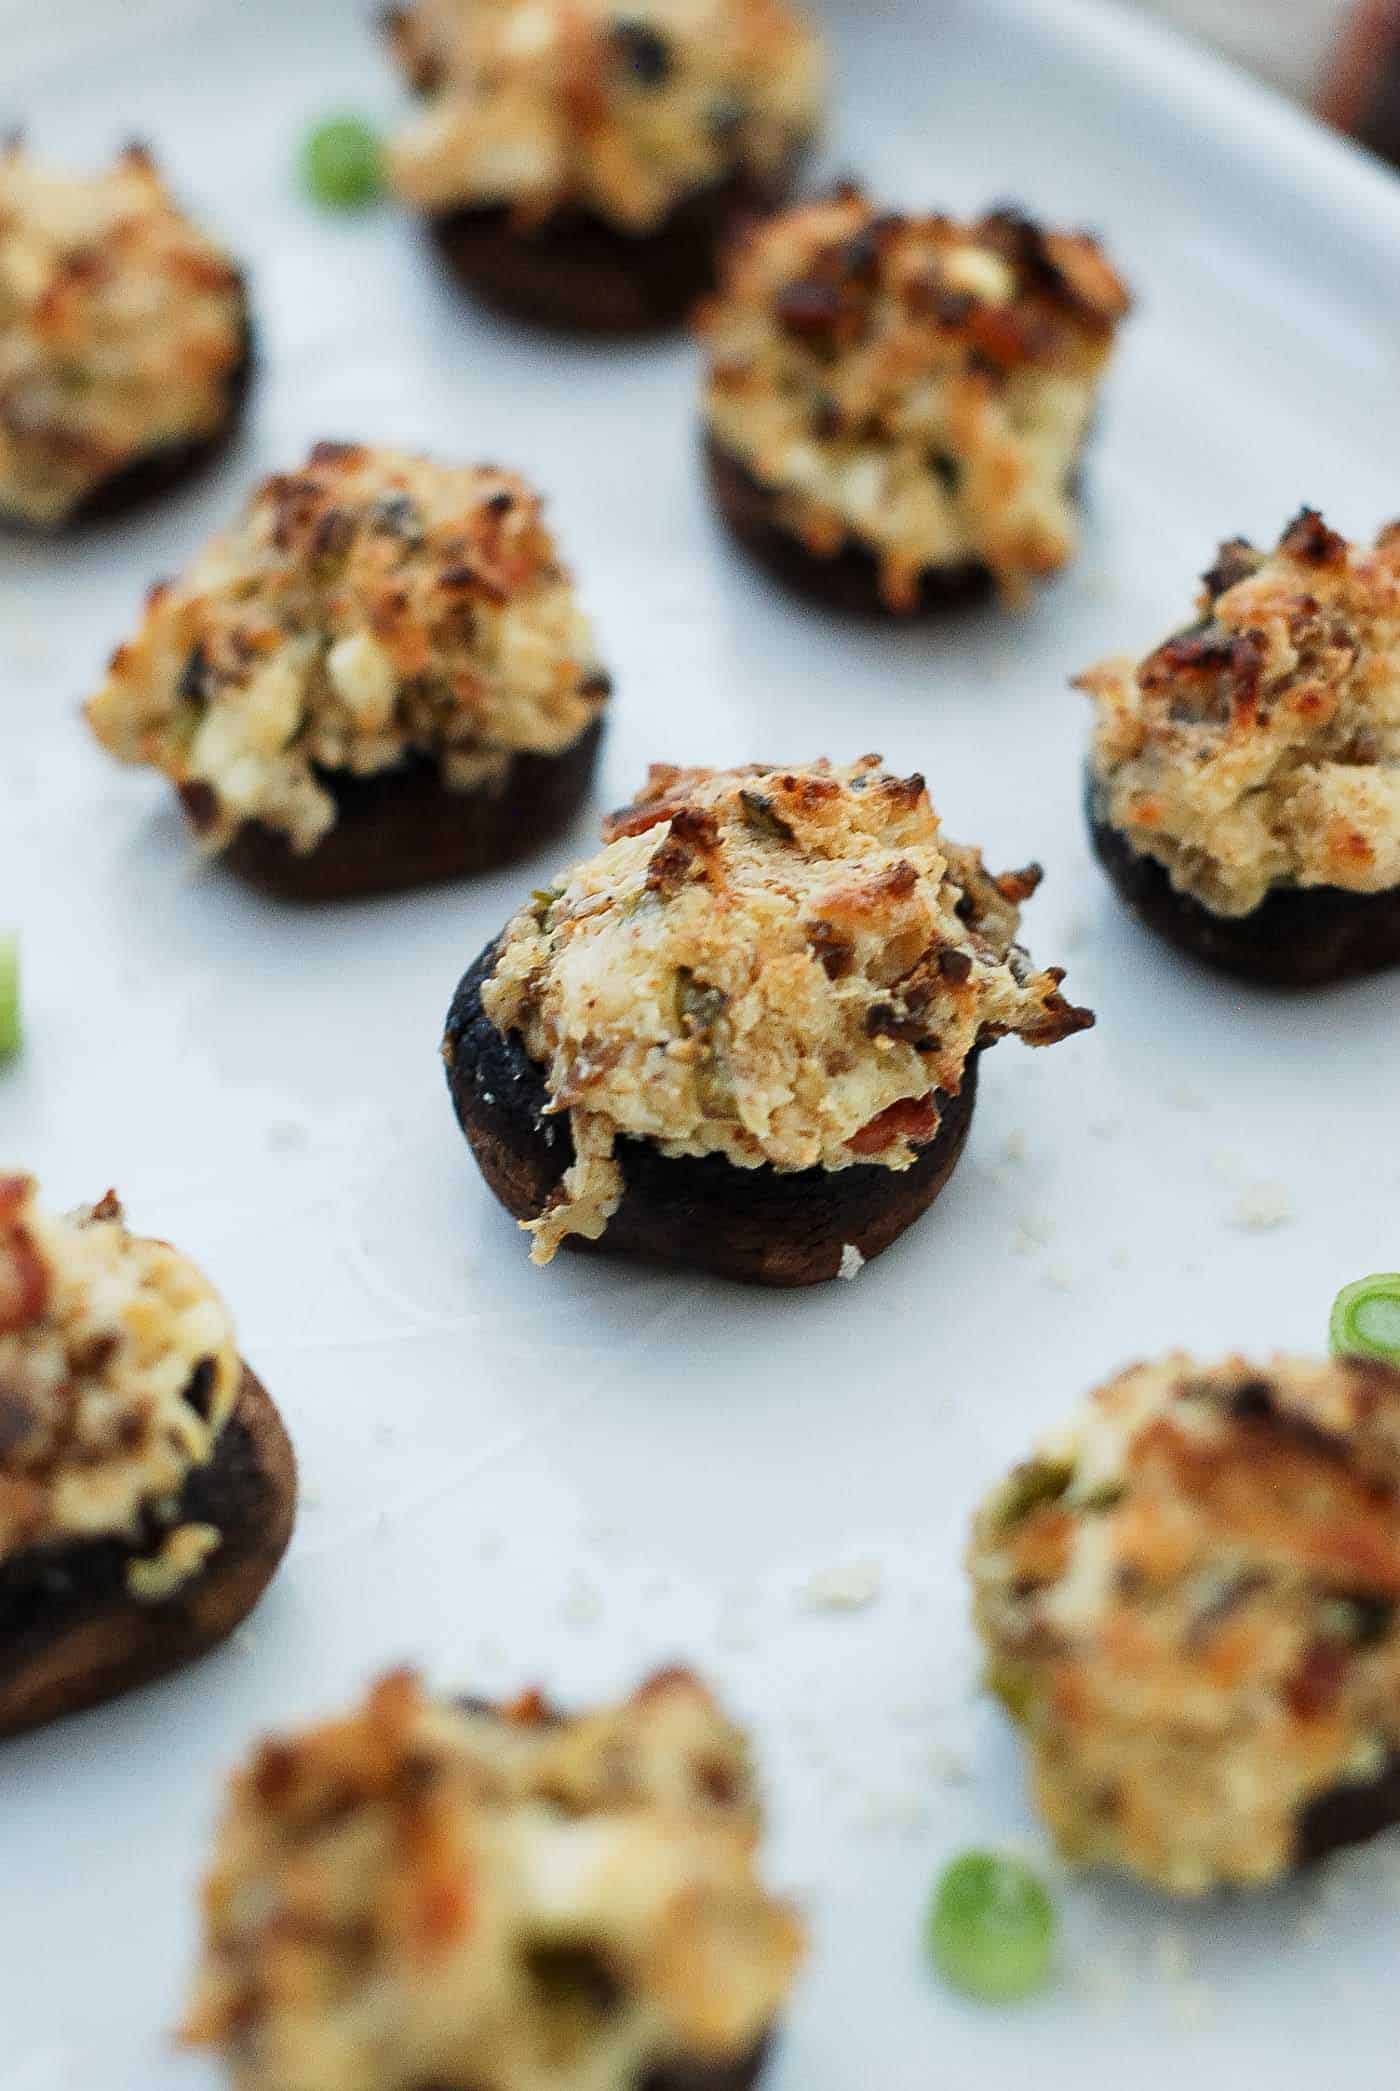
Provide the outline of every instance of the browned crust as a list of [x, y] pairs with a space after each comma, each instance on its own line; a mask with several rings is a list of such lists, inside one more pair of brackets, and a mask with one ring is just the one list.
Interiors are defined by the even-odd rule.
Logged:
[[[868, 1261], [882, 1253], [927, 1209], [952, 1174], [968, 1136], [976, 1094], [978, 1057], [973, 1053], [958, 1097], [943, 1099], [940, 1130], [910, 1169], [900, 1172], [865, 1163], [839, 1172], [738, 1168], [721, 1156], [667, 1158], [650, 1141], [622, 1138], [616, 1149], [625, 1182], [623, 1201], [598, 1242], [566, 1237], [570, 1247], [696, 1269], [737, 1281], [779, 1288], [800, 1287], [836, 1278], [847, 1244]], [[447, 1022], [443, 1049], [454, 1110], [488, 1186], [517, 1220], [535, 1219], [545, 1210], [574, 1157], [567, 1116], [547, 1114], [548, 1092], [541, 1071], [515, 1033], [503, 1037], [481, 1008], [481, 988], [495, 965], [494, 941], [478, 958], [457, 989]]]
[[140, 1602], [128, 1593], [124, 1574], [134, 1548], [106, 1539], [22, 1556], [0, 1568], [0, 1736], [14, 1735], [112, 1698], [187, 1664], [226, 1638], [250, 1612], [273, 1577], [290, 1539], [297, 1499], [296, 1459], [278, 1411], [256, 1376], [245, 1365], [240, 1393], [209, 1466], [193, 1471], [180, 1497], [180, 1521], [211, 1523], [224, 1535], [222, 1543], [194, 1578], [163, 1603]]
[[117, 520], [151, 503], [212, 467], [231, 445], [242, 424], [256, 365], [255, 340], [245, 287], [243, 294], [243, 349], [228, 378], [225, 415], [220, 427], [208, 436], [164, 444], [125, 465], [100, 484], [76, 508], [53, 525], [41, 525], [0, 505], [0, 531], [51, 539]]
[[[435, 885], [488, 872], [530, 851], [567, 825], [588, 792], [602, 735], [602, 719], [595, 719], [573, 745], [557, 756], [517, 754], [502, 788], [453, 791], [443, 783], [436, 759], [420, 754], [391, 770], [364, 777], [324, 772], [320, 780], [337, 802], [336, 823], [311, 853], [298, 854], [282, 832], [257, 821], [244, 823], [220, 857], [246, 884], [282, 900], [310, 904], [369, 898]], [[201, 786], [184, 786], [180, 795], [192, 827], [199, 828]]]
[[699, 300], [715, 289], [719, 254], [750, 221], [779, 207], [792, 191], [804, 154], [798, 152], [780, 177], [767, 180], [738, 172], [680, 203], [653, 233], [630, 234], [580, 207], [559, 210], [538, 227], [521, 229], [507, 205], [468, 207], [430, 217], [427, 226], [440, 254], [465, 288], [494, 308], [529, 323], [568, 333], [608, 337], [648, 334], [679, 326]]
[[953, 608], [987, 600], [992, 591], [992, 572], [978, 561], [923, 569], [911, 608], [895, 610], [882, 593], [879, 556], [851, 535], [835, 555], [823, 556], [811, 551], [780, 517], [781, 494], [759, 481], [739, 458], [707, 433], [703, 444], [711, 493], [732, 534], [768, 573], [790, 590], [829, 609], [856, 616], [887, 621], [941, 615]]
[[1086, 780], [1086, 812], [1096, 854], [1129, 910], [1155, 934], [1213, 969], [1256, 984], [1289, 989], [1310, 989], [1400, 966], [1400, 887], [1371, 895], [1329, 886], [1274, 888], [1252, 912], [1238, 918], [1216, 914], [1197, 899], [1175, 888], [1164, 865], [1138, 849], [1100, 813], [1101, 794], [1091, 768]]

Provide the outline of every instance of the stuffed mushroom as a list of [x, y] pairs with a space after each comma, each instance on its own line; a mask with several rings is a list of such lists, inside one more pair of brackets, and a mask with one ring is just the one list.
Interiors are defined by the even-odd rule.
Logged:
[[1383, 531], [1373, 547], [1352, 546], [1304, 508], [1269, 553], [1238, 539], [1225, 543], [1204, 581], [1196, 620], [1139, 661], [1111, 660], [1077, 679], [1095, 705], [1095, 729], [1087, 777], [1088, 815], [1096, 851], [1119, 893], [1139, 919], [1169, 941], [1221, 971], [1273, 986], [1308, 987], [1400, 965], [1400, 524]]
[[676, 324], [715, 280], [716, 254], [741, 221], [784, 201], [822, 115], [824, 62], [817, 33], [788, 0], [553, 0], [414, 0], [386, 17], [396, 56], [426, 106], [390, 148], [391, 179], [404, 201], [425, 214], [437, 246], [462, 283], [492, 303], [534, 322], [590, 334], [631, 334]]
[[1037, 887], [1038, 867], [992, 877], [976, 852], [944, 838], [921, 776], [894, 777], [870, 756], [850, 767], [748, 768], [718, 771], [655, 767], [640, 798], [605, 824], [606, 848], [534, 896], [468, 971], [452, 1004], [443, 1048], [455, 1111], [491, 1190], [532, 1233], [534, 1260], [547, 1263], [562, 1243], [684, 1264], [767, 1285], [796, 1286], [831, 1278], [880, 1253], [924, 1211], [949, 1177], [968, 1135], [981, 1052], [1003, 1034], [1050, 1045], [1093, 1022], [1059, 993], [1060, 970], [1037, 971], [1016, 941], [1020, 905]]
[[192, 1660], [228, 1635], [254, 1606], [276, 1569], [290, 1536], [296, 1497], [295, 1463], [283, 1426], [269, 1395], [240, 1358], [227, 1309], [197, 1267], [169, 1244], [131, 1234], [114, 1195], [67, 1217], [42, 1211], [32, 1177], [0, 1175], [0, 1734], [12, 1734], [104, 1700]]
[[736, 249], [700, 324], [708, 359], [703, 401], [704, 438], [713, 495], [733, 534], [780, 580], [828, 608], [885, 616], [935, 611], [994, 586], [1012, 604], [1072, 559], [1077, 543], [1076, 488], [1101, 382], [1129, 298], [1122, 280], [1091, 236], [1044, 230], [1016, 212], [1000, 209], [972, 222], [894, 214], [848, 184], [822, 200], [797, 206], [757, 227]]
[[1079, 1416], [993, 1494], [977, 1519], [970, 1560], [976, 1615], [995, 1687], [1026, 1734], [1038, 1807], [1070, 1859], [1125, 1870], [1177, 1895], [1270, 1885], [1302, 1865], [1400, 1820], [1400, 1372], [1374, 1361], [1277, 1358], [1262, 1367], [1237, 1357], [1206, 1366], [1181, 1353], [1127, 1370], [1096, 1391]]
[[496, 2091], [751, 2091], [801, 1958], [803, 1932], [794, 1911], [763, 1888], [755, 1863], [761, 1821], [746, 1743], [695, 1677], [675, 1669], [656, 1676], [620, 1705], [567, 1718], [532, 1691], [505, 1705], [430, 1699], [411, 1672], [388, 1675], [346, 1716], [261, 1745], [235, 1780], [204, 1894], [204, 1948], [186, 2028], [186, 2038], [222, 2054], [238, 2091], [447, 2091], [489, 2085]]
[[251, 372], [252, 336], [243, 278], [232, 259], [179, 209], [146, 148], [132, 145], [101, 175], [81, 175], [47, 166], [16, 142], [0, 152], [0, 524], [46, 534], [122, 512], [170, 488], [211, 461], [238, 426]]
[[152, 590], [141, 628], [114, 653], [105, 682], [86, 707], [91, 727], [111, 753], [169, 776], [201, 844], [249, 882], [285, 898], [314, 901], [390, 892], [483, 871], [526, 851], [565, 825], [589, 787], [611, 686], [534, 492], [516, 475], [351, 444], [318, 443], [303, 468], [264, 480], [231, 530], [216, 538], [179, 579]]

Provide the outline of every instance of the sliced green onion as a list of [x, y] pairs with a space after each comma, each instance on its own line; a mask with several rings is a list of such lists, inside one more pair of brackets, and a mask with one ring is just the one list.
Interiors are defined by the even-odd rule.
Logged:
[[13, 934], [0, 935], [0, 1059], [14, 1056], [20, 1048], [22, 1035], [20, 993], [19, 939]]
[[1354, 1282], [1340, 1291], [1332, 1310], [1329, 1329], [1331, 1349], [1337, 1356], [1364, 1356], [1400, 1366], [1400, 1273], [1381, 1273]]
[[972, 1850], [950, 1863], [939, 1881], [927, 1923], [928, 1946], [935, 1964], [950, 1984], [979, 2001], [996, 2004], [1020, 2001], [1041, 1989], [1050, 1978], [1058, 1923], [1049, 1893], [1033, 1869], [1014, 1857]]
[[359, 209], [374, 201], [383, 191], [383, 167], [380, 143], [374, 128], [358, 115], [340, 115], [321, 121], [310, 130], [303, 145], [301, 163], [304, 183], [315, 201], [330, 208]]

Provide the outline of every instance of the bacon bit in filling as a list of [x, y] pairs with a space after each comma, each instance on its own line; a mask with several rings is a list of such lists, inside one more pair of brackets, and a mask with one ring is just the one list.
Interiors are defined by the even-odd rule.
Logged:
[[1077, 542], [1072, 482], [1118, 324], [1129, 308], [1125, 287], [1091, 237], [1049, 232], [1006, 210], [969, 223], [886, 214], [850, 186], [766, 221], [734, 253], [723, 290], [702, 319], [710, 360], [705, 409], [711, 437], [779, 499], [779, 517], [815, 557], [835, 556], [849, 539], [877, 556], [885, 599], [895, 611], [915, 608], [924, 571], [975, 563], [991, 570], [1007, 600], [1022, 600], [1032, 581], [1064, 566]]
[[534, 1691], [500, 1709], [429, 1700], [410, 1672], [384, 1677], [360, 1709], [298, 1735], [266, 1741], [236, 1778], [204, 1894], [204, 1954], [185, 2028], [186, 2039], [221, 2050], [241, 2091], [420, 2091], [429, 2084], [489, 2084], [493, 2091], [554, 2091], [567, 2082], [599, 2091], [633, 2091], [663, 2065], [723, 2068], [745, 2059], [777, 2019], [803, 1950], [795, 1913], [764, 1890], [755, 1864], [760, 1822], [746, 1744], [695, 1677], [672, 1669], [617, 1707], [566, 1719]]
[[1400, 1372], [1357, 1359], [1318, 1364], [1282, 1357], [1261, 1368], [1236, 1357], [1207, 1367], [1181, 1353], [1130, 1369], [1097, 1391], [1076, 1420], [996, 1492], [978, 1515], [970, 1557], [977, 1620], [990, 1660], [992, 1682], [1026, 1732], [1039, 1805], [1064, 1852], [1078, 1862], [1124, 1867], [1177, 1894], [1277, 1881], [1295, 1866], [1309, 1809], [1343, 1789], [1376, 1781], [1400, 1753]]
[[1112, 659], [1077, 678], [1097, 711], [1092, 761], [1099, 815], [1167, 869], [1173, 885], [1223, 916], [1249, 915], [1276, 888], [1327, 885], [1372, 894], [1400, 887], [1400, 525], [1382, 532], [1373, 549], [1350, 545], [1304, 508], [1269, 554], [1232, 539], [1204, 578], [1197, 622], [1139, 661]]
[[40, 1212], [32, 1177], [0, 1175], [0, 1568], [21, 1555], [103, 1537], [155, 1545], [153, 1561], [132, 1560], [129, 1578], [134, 1595], [156, 1599], [195, 1572], [219, 1537], [207, 1527], [172, 1527], [169, 1510], [193, 1468], [209, 1462], [237, 1397], [243, 1373], [227, 1313], [199, 1271], [167, 1244], [130, 1235], [112, 1193], [92, 1209], [62, 1219]]
[[178, 210], [146, 149], [129, 147], [106, 174], [83, 178], [36, 164], [20, 143], [0, 151], [0, 508], [45, 528], [59, 524], [121, 468], [169, 445], [210, 438], [221, 431], [231, 410], [230, 383], [247, 354], [247, 322], [241, 278], [233, 262]]
[[853, 1153], [862, 1157], [878, 1155], [887, 1148], [902, 1143], [915, 1147], [925, 1145], [933, 1139], [939, 1129], [940, 1115], [932, 1096], [919, 1099], [902, 1100], [889, 1106], [849, 1139], [847, 1144]]
[[740, 172], [771, 183], [783, 178], [820, 123], [826, 65], [817, 32], [787, 0], [630, 0], [624, 20], [609, 0], [417, 0], [390, 13], [392, 44], [411, 85], [429, 98], [425, 110], [392, 145], [391, 169], [398, 192], [418, 208], [439, 213], [468, 205], [509, 204], [523, 227], [570, 206], [592, 211], [630, 233], [653, 233], [680, 203]]
[[620, 1136], [651, 1140], [669, 1157], [718, 1153], [740, 1168], [844, 1170], [860, 1159], [903, 1171], [939, 1129], [938, 1093], [957, 1095], [969, 1054], [1011, 1031], [1033, 1044], [1051, 1044], [1093, 1021], [1059, 994], [1060, 972], [1036, 972], [1015, 939], [1027, 872], [992, 879], [977, 853], [944, 839], [921, 778], [894, 778], [870, 756], [850, 768], [687, 770], [657, 765], [636, 803], [606, 823], [607, 847], [516, 916], [504, 933], [482, 1004], [499, 1030], [516, 1031], [544, 1074], [554, 1112], [568, 1111], [576, 1158], [551, 1209], [533, 1224], [535, 1260], [547, 1261], [570, 1232], [597, 1239], [623, 1194], [615, 1143]]
[[153, 589], [142, 628], [112, 658], [107, 681], [87, 705], [88, 720], [105, 747], [126, 762], [152, 764], [174, 780], [207, 849], [224, 848], [246, 821], [260, 821], [286, 834], [297, 851], [309, 853], [334, 825], [337, 805], [323, 773], [377, 774], [423, 754], [436, 760], [446, 789], [501, 788], [518, 753], [562, 754], [602, 711], [611, 687], [534, 493], [519, 477], [493, 468], [448, 468], [423, 457], [323, 441], [300, 471], [265, 479], [232, 529], [210, 543], [180, 580]]

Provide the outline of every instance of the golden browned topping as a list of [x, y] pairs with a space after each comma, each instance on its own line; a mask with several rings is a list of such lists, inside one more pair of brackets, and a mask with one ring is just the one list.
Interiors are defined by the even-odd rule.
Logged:
[[1027, 1732], [1039, 1804], [1060, 1846], [1074, 1860], [1125, 1867], [1176, 1893], [1271, 1881], [1288, 1871], [1306, 1844], [1306, 1811], [1337, 1791], [1376, 1781], [1400, 1747], [1400, 1373], [1360, 1360], [1317, 1363], [1280, 1357], [1261, 1369], [1237, 1357], [1206, 1367], [1180, 1353], [1130, 1369], [1097, 1391], [1080, 1416], [994, 1494], [977, 1519], [970, 1560], [978, 1623], [990, 1656], [992, 1681]]
[[212, 541], [180, 579], [152, 590], [142, 626], [112, 657], [107, 679], [86, 710], [103, 745], [127, 762], [153, 764], [181, 786], [210, 847], [224, 847], [243, 822], [256, 819], [284, 832], [298, 851], [310, 851], [335, 823], [335, 802], [318, 771], [375, 774], [422, 754], [437, 760], [445, 785], [461, 791], [502, 784], [517, 752], [561, 753], [593, 723], [611, 688], [595, 659], [592, 636], [544, 522], [540, 498], [517, 476], [492, 468], [447, 467], [422, 457], [340, 443], [320, 443], [303, 469], [264, 480], [233, 529]]
[[538, 221], [566, 206], [587, 208], [632, 233], [653, 231], [677, 204], [740, 171], [768, 181], [781, 177], [821, 119], [824, 57], [816, 32], [787, 0], [534, 0], [415, 0], [389, 12], [394, 45], [410, 81], [430, 99], [392, 148], [391, 167], [397, 189], [413, 205], [436, 213], [467, 205], [511, 204], [522, 225]]
[[554, 1112], [569, 1112], [576, 1157], [556, 1204], [533, 1225], [535, 1260], [546, 1262], [569, 1232], [597, 1239], [620, 1200], [623, 1179], [613, 1148], [619, 1134], [652, 1140], [669, 1156], [719, 1154], [738, 1166], [839, 1170], [863, 1161], [906, 1170], [939, 1129], [940, 1101], [959, 1092], [969, 1054], [1011, 1031], [1033, 1045], [1052, 1043], [1093, 1022], [1059, 995], [1060, 970], [1037, 972], [1015, 941], [1020, 902], [1036, 889], [1038, 868], [991, 877], [978, 854], [944, 839], [921, 777], [895, 778], [872, 755], [849, 768], [654, 769], [640, 799], [607, 825], [608, 846], [519, 913], [505, 930], [482, 1004], [500, 1031], [516, 1031], [544, 1073]]
[[91, 1209], [61, 1218], [40, 1212], [32, 1178], [0, 1175], [0, 1565], [25, 1552], [104, 1537], [159, 1543], [153, 1559], [133, 1560], [128, 1578], [135, 1595], [158, 1598], [200, 1562], [220, 1536], [208, 1526], [172, 1526], [167, 1510], [193, 1469], [209, 1462], [238, 1394], [242, 1373], [228, 1312], [200, 1272], [167, 1243], [132, 1236], [112, 1193]]
[[222, 2050], [242, 2091], [421, 2091], [430, 2084], [494, 2091], [630, 2091], [666, 2063], [720, 2064], [746, 2057], [778, 2016], [801, 1953], [801, 1929], [791, 1909], [765, 1893], [754, 1866], [760, 1820], [744, 1741], [693, 1676], [675, 1670], [656, 1677], [622, 1705], [572, 1720], [556, 1715], [535, 1691], [502, 1709], [430, 1701], [410, 1672], [383, 1678], [360, 1710], [305, 1733], [264, 1743], [235, 1781], [204, 1898], [205, 1947], [185, 2034]]
[[231, 260], [179, 211], [146, 150], [131, 147], [103, 176], [82, 177], [44, 167], [16, 143], [0, 152], [0, 509], [44, 526], [57, 524], [120, 468], [166, 445], [210, 437], [221, 429], [230, 410], [229, 383], [246, 356], [246, 317], [241, 279]]
[[1077, 542], [1071, 485], [1117, 325], [1129, 307], [1124, 285], [1090, 236], [1046, 231], [1004, 209], [971, 223], [887, 214], [850, 186], [764, 222], [734, 254], [725, 285], [702, 319], [710, 358], [705, 410], [711, 435], [780, 498], [782, 519], [816, 556], [832, 556], [851, 538], [879, 557], [885, 599], [896, 610], [913, 608], [924, 569], [975, 562], [990, 569], [1007, 598], [1023, 598], [1030, 581], [1064, 566]]
[[1304, 508], [1269, 555], [1238, 539], [1223, 545], [1198, 600], [1199, 619], [1141, 661], [1111, 660], [1077, 679], [1097, 707], [1093, 763], [1100, 815], [1168, 869], [1173, 884], [1223, 916], [1252, 912], [1272, 887], [1329, 885], [1372, 894], [1400, 885], [1400, 524], [1390, 526], [1371, 549], [1350, 545]]

